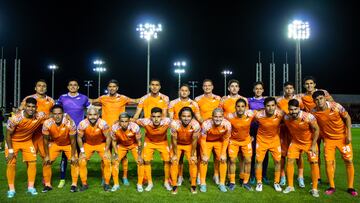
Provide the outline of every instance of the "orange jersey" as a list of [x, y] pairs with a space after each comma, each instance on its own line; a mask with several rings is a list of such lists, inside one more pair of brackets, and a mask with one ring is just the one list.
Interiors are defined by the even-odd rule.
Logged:
[[173, 120], [170, 125], [172, 134], [173, 133], [177, 133], [177, 144], [182, 145], [188, 145], [192, 143], [194, 133], [199, 133], [201, 129], [200, 124], [194, 119], [192, 119], [190, 123], [186, 126], [183, 126], [182, 122], [179, 120]]
[[183, 101], [179, 98], [176, 99], [171, 101], [169, 105], [169, 113], [173, 113], [173, 119], [179, 119], [178, 114], [183, 107], [190, 107], [195, 114], [198, 114], [200, 112], [198, 104], [194, 101], [190, 99], [186, 100], [188, 101]]
[[31, 118], [26, 118], [24, 115], [24, 111], [20, 111], [10, 118], [8, 120], [7, 125], [7, 129], [13, 131], [13, 133], [11, 137], [12, 141], [23, 142], [27, 141], [31, 139], [32, 139], [34, 132], [39, 128], [46, 118], [47, 118], [45, 113], [43, 112], [36, 112], [34, 116]]
[[104, 119], [107, 123], [110, 126], [115, 123], [118, 119], [119, 115], [125, 111], [126, 104], [130, 102], [130, 98], [127, 97], [123, 95], [117, 94], [111, 97], [108, 93], [108, 95], [104, 95], [100, 97], [98, 99], [102, 106], [102, 119]]
[[54, 106], [55, 102], [51, 97], [47, 96], [44, 97], [46, 98], [42, 98], [35, 94], [31, 95], [30, 95], [24, 98], [21, 105], [24, 106], [25, 106], [26, 102], [25, 103], [26, 99], [31, 97], [36, 99], [37, 101], [37, 111], [39, 112], [43, 112], [47, 115], [51, 114], [50, 113], [51, 108]]
[[144, 114], [144, 118], [150, 118], [151, 114], [151, 109], [155, 107], [158, 107], [162, 109], [163, 111], [168, 109], [169, 97], [161, 93], [156, 97], [154, 97], [149, 93], [141, 98], [137, 107], [143, 109]]
[[236, 111], [235, 106], [236, 101], [241, 98], [245, 100], [247, 105], [247, 110], [248, 108], [248, 102], [247, 98], [244, 97], [240, 95], [236, 95], [235, 97], [232, 97], [229, 95], [222, 97], [220, 102], [219, 107], [223, 109], [224, 110], [224, 114], [225, 116], [229, 114], [234, 113]]
[[223, 119], [222, 123], [218, 126], [215, 126], [214, 121], [210, 119], [205, 121], [204, 122], [202, 125], [202, 136], [206, 136], [206, 140], [207, 142], [224, 141], [224, 140], [229, 138], [231, 133], [231, 124], [228, 120], [224, 119]]
[[[313, 102], [312, 94], [310, 94], [304, 93], [306, 94], [302, 94], [298, 95], [301, 97], [304, 107], [304, 110], [307, 112], [312, 112], [310, 111], [316, 107], [316, 105], [314, 101]], [[321, 89], [316, 89], [315, 91], [321, 90], [324, 91], [325, 95], [325, 97], [327, 100], [331, 98], [330, 94], [325, 90]]]
[[344, 138], [346, 134], [346, 126], [343, 120], [342, 119], [347, 117], [348, 113], [339, 103], [333, 102], [326, 102], [326, 104], [328, 108], [326, 110], [322, 111], [316, 109], [313, 109], [312, 113], [316, 118], [317, 121], [320, 128], [321, 133], [325, 138], [335, 140]]
[[274, 139], [279, 139], [280, 128], [280, 124], [284, 115], [282, 111], [278, 109], [276, 109], [274, 113], [271, 117], [267, 117], [267, 116], [264, 109], [256, 113], [255, 116], [256, 121], [259, 123], [259, 126], [257, 134], [257, 139], [261, 141], [262, 142], [269, 143], [273, 142]]
[[143, 118], [145, 119], [139, 119], [135, 122], [141, 126], [145, 128], [145, 141], [156, 142], [160, 142], [167, 141], [167, 131], [169, 127], [171, 120], [168, 118], [162, 118], [162, 119], [159, 126], [154, 126], [152, 121], [148, 118]]
[[76, 134], [76, 126], [74, 122], [71, 122], [64, 116], [60, 125], [58, 126], [53, 118], [48, 119], [44, 121], [42, 129], [42, 134], [45, 135], [49, 135], [54, 142], [59, 146], [63, 146], [70, 145], [71, 143], [70, 136], [75, 136]]
[[113, 139], [117, 141], [117, 143], [126, 146], [130, 146], [136, 143], [138, 138], [139, 140], [141, 137], [140, 132], [140, 128], [137, 124], [133, 122], [129, 122], [129, 124], [126, 130], [124, 131], [120, 125], [119, 123], [116, 123], [112, 126], [111, 131], [111, 135]]
[[294, 95], [290, 98], [285, 98], [284, 96], [277, 98], [277, 105], [281, 110], [285, 112], [285, 114], [288, 114], [289, 112], [288, 108], [288, 104], [289, 100], [293, 99], [297, 99], [299, 101], [299, 105], [300, 109], [304, 109], [304, 105], [301, 99], [302, 98], [296, 95]]
[[286, 125], [291, 134], [292, 138], [291, 142], [293, 142], [303, 144], [311, 144], [312, 142], [312, 131], [311, 124], [316, 124], [316, 119], [312, 114], [302, 111], [300, 111], [298, 116], [296, 119], [292, 119], [289, 115], [285, 115], [284, 118], [285, 125]]
[[85, 143], [92, 145], [99, 145], [105, 142], [106, 140], [105, 134], [106, 134], [109, 129], [109, 127], [106, 122], [106, 121], [100, 118], [99, 118], [95, 125], [93, 127], [91, 124], [89, 120], [87, 119], [85, 119], [79, 123], [77, 131], [78, 132], [78, 136], [83, 136], [85, 139]]
[[215, 108], [219, 107], [220, 102], [221, 98], [218, 96], [213, 94], [210, 96], [205, 96], [204, 94], [195, 98], [195, 101], [198, 103], [200, 110], [201, 117], [205, 120], [212, 118], [212, 113]]
[[230, 121], [232, 128], [231, 135], [230, 139], [241, 142], [244, 141], [248, 141], [251, 139], [250, 136], [250, 127], [255, 115], [253, 111], [249, 110], [246, 110], [243, 116], [240, 118], [235, 114], [237, 113], [232, 113], [228, 115], [228, 120]]

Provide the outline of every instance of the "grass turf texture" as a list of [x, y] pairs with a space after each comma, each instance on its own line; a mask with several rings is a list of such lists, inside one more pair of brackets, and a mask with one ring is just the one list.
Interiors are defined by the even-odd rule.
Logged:
[[[89, 189], [84, 192], [70, 193], [70, 186], [71, 182], [70, 171], [70, 166], [68, 163], [66, 184], [63, 189], [58, 189], [57, 185], [59, 181], [59, 166], [60, 156], [53, 165], [53, 179], [52, 177], [53, 190], [47, 193], [40, 193], [43, 188], [41, 181], [42, 179], [42, 168], [41, 159], [38, 158], [36, 183], [35, 185], [39, 194], [35, 196], [26, 195], [27, 183], [26, 165], [22, 162], [21, 154], [18, 158], [17, 163], [15, 186], [16, 188], [16, 197], [10, 200], [6, 198], [6, 193], [8, 189], [6, 175], [6, 163], [3, 152], [0, 156], [0, 202], [98, 202], [102, 201], [111, 202], [119, 201], [124, 202], [238, 202], [243, 201], [248, 202], [252, 201], [261, 202], [346, 202], [360, 202], [360, 197], [353, 197], [346, 192], [347, 186], [346, 171], [343, 161], [340, 156], [338, 151], [336, 157], [337, 168], [336, 166], [335, 182], [337, 191], [331, 196], [324, 195], [324, 190], [328, 187], [324, 164], [322, 160], [321, 171], [322, 179], [324, 183], [319, 186], [320, 192], [320, 198], [313, 198], [309, 193], [311, 186], [310, 167], [307, 161], [306, 155], [304, 155], [305, 167], [304, 172], [306, 188], [302, 189], [297, 186], [297, 182], [295, 180], [295, 192], [288, 194], [279, 193], [274, 190], [272, 184], [263, 186], [263, 192], [249, 192], [237, 185], [236, 189], [222, 194], [212, 180], [213, 168], [212, 160], [209, 164], [207, 184], [207, 193], [201, 193], [198, 189], [198, 194], [194, 195], [190, 193], [190, 185], [188, 179], [188, 166], [186, 161], [184, 169], [185, 180], [182, 186], [180, 187], [177, 195], [173, 195], [163, 187], [163, 165], [161, 160], [159, 154], [155, 153], [154, 160], [152, 164], [152, 173], [154, 184], [154, 189], [150, 192], [137, 193], [136, 188], [136, 165], [131, 154], [128, 154], [129, 164], [129, 175], [130, 186], [125, 186], [121, 184], [122, 170], [119, 175], [121, 187], [119, 191], [113, 192], [104, 192], [100, 185], [101, 181], [100, 174], [100, 160], [97, 154], [93, 156], [88, 164], [88, 179]], [[360, 129], [353, 129], [353, 141], [355, 172], [355, 189], [359, 190], [360, 150]], [[270, 157], [268, 173], [268, 177], [273, 180], [274, 169], [272, 160]], [[298, 176], [295, 168], [295, 173], [294, 180]]]

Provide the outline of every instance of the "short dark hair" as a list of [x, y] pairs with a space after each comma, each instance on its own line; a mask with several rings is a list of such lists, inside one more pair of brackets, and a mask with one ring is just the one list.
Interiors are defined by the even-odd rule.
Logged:
[[36, 86], [38, 82], [42, 82], [46, 84], [47, 84], [46, 80], [44, 79], [40, 79], [35, 82], [35, 86]]
[[241, 98], [240, 98], [236, 101], [235, 105], [236, 107], [238, 103], [244, 103], [246, 107], [247, 105], [247, 103], [245, 99]]
[[289, 86], [289, 85], [293, 87], [294, 87], [294, 83], [289, 81], [288, 81], [284, 83], [283, 86], [284, 87]]
[[303, 83], [304, 83], [308, 80], [312, 80], [315, 84], [316, 82], [316, 81], [315, 77], [311, 76], [306, 76], [305, 78], [304, 76]]
[[325, 92], [321, 90], [319, 90], [315, 91], [312, 95], [312, 98], [315, 99], [319, 96], [325, 96]]
[[58, 109], [57, 108], [62, 110], [63, 113], [64, 111], [63, 106], [58, 104], [55, 104], [51, 109], [50, 111], [53, 112], [54, 109]]
[[187, 87], [190, 91], [190, 86], [187, 84], [183, 84], [180, 86], [180, 90], [182, 87]]
[[299, 101], [296, 99], [291, 99], [290, 101], [289, 99], [288, 106], [292, 106], [299, 107]]
[[67, 83], [69, 86], [69, 83], [74, 81], [75, 82], [79, 85], [78, 79], [74, 78], [70, 78], [69, 80], [68, 78], [68, 83]]
[[159, 82], [160, 85], [161, 83], [160, 79], [154, 78], [152, 78], [149, 83], [150, 84], [155, 81]]
[[190, 107], [185, 107], [181, 108], [181, 109], [178, 114], [179, 119], [180, 118], [183, 112], [188, 111], [191, 113], [191, 117], [193, 118], [194, 117], [194, 113]]
[[256, 81], [258, 82], [253, 83], [253, 87], [258, 86], [256, 85], [261, 85], [264, 89], [264, 83], [260, 81]]
[[26, 99], [25, 102], [27, 104], [32, 104], [37, 105], [37, 100], [35, 98], [31, 97], [30, 97]]
[[129, 119], [132, 117], [126, 112], [124, 112], [119, 115], [119, 119], [124, 118], [128, 118]]
[[112, 79], [108, 82], [107, 86], [111, 84], [112, 83], [117, 84], [115, 85], [119, 87], [119, 82], [117, 80], [113, 79]]
[[205, 82], [210, 82], [213, 86], [213, 81], [210, 79], [204, 79], [202, 84], [203, 86]]
[[240, 82], [239, 81], [235, 79], [231, 79], [230, 81], [229, 79], [228, 86], [229, 86], [233, 83], [237, 83], [240, 87]]
[[158, 107], [153, 107], [151, 110], [151, 114], [156, 113], [162, 113], [162, 109]]
[[276, 105], [277, 103], [275, 97], [266, 97], [264, 100], [264, 106], [266, 106], [269, 102], [274, 101]]

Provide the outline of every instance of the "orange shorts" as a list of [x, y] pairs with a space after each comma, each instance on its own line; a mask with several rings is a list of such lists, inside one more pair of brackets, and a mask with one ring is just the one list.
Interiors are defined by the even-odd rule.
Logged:
[[49, 152], [50, 160], [52, 161], [56, 160], [56, 159], [62, 151], [63, 151], [68, 159], [71, 160], [71, 145], [60, 146], [55, 143], [56, 142], [51, 142], [53, 143], [49, 143]]
[[286, 157], [288, 152], [288, 150], [291, 140], [291, 136], [290, 132], [286, 126], [287, 125], [284, 124], [280, 125], [280, 133], [281, 149], [281, 155], [282, 157]]
[[158, 150], [156, 151], [160, 152], [162, 160], [165, 161], [170, 161], [170, 152], [169, 148], [168, 143], [167, 141], [159, 142], [146, 142], [145, 140], [144, 144], [143, 153], [143, 157], [144, 161], [149, 161], [153, 160], [153, 155], [155, 150]]
[[263, 142], [258, 139], [256, 143], [256, 161], [262, 162], [263, 161], [267, 151], [271, 151], [270, 152], [274, 160], [279, 161], [281, 160], [281, 148], [280, 139], [276, 138], [271, 142]]
[[98, 145], [92, 145], [85, 143], [83, 147], [84, 147], [85, 154], [86, 156], [86, 160], [89, 160], [94, 153], [95, 152], [97, 152], [101, 158], [102, 159], [104, 159], [105, 149], [106, 143], [102, 143]]
[[[32, 140], [27, 140], [29, 141], [19, 142], [12, 141], [12, 146], [14, 151], [15, 159], [17, 156], [19, 151], [23, 152], [22, 153], [23, 159], [24, 162], [31, 161], [36, 161], [37, 159], [36, 153]], [[9, 156], [8, 155], [8, 148], [6, 144], [5, 146], [5, 157]]]
[[40, 130], [40, 133], [39, 131], [35, 131], [32, 139], [33, 140], [33, 144], [37, 153], [38, 151], [40, 155], [43, 159], [44, 158], [46, 154], [45, 153], [43, 141], [43, 136]]
[[138, 146], [137, 144], [133, 144], [129, 146], [119, 145], [121, 144], [117, 145], [117, 149], [118, 155], [119, 160], [122, 160], [125, 156], [126, 158], [126, 156], [129, 151], [131, 151], [132, 154], [135, 161], [137, 161], [138, 157]]
[[[318, 161], [318, 155], [313, 153], [310, 151], [311, 147], [311, 144], [303, 144], [295, 142], [291, 142], [289, 147], [287, 157], [291, 159], [299, 159], [301, 153], [303, 152], [307, 153], [308, 160], [309, 162], [313, 162]], [[319, 151], [318, 149], [317, 151]]]
[[201, 154], [203, 154], [209, 158], [210, 158], [211, 153], [214, 149], [214, 160], [217, 159], [215, 160], [220, 160], [220, 158], [222, 151], [222, 142], [219, 141], [209, 142], [207, 140], [206, 145], [206, 152], [201, 152]]
[[228, 149], [228, 154], [230, 158], [234, 158], [238, 157], [238, 154], [241, 149], [241, 152], [244, 157], [251, 157], [252, 155], [252, 150], [251, 139], [247, 140], [249, 141], [244, 141], [240, 142], [235, 140], [230, 139]]
[[343, 139], [337, 140], [333, 140], [325, 138], [324, 140], [324, 144], [325, 160], [327, 161], [331, 161], [335, 160], [335, 156], [336, 148], [339, 150], [344, 160], [352, 160], [353, 158], [353, 154], [352, 147], [351, 143], [347, 145], [345, 142], [345, 138]]
[[[181, 155], [184, 154], [187, 160], [189, 161], [191, 156], [192, 147], [191, 143], [190, 145], [177, 145], [177, 157], [179, 162], [179, 160]], [[173, 150], [170, 150], [170, 156], [172, 157], [174, 154]], [[196, 152], [195, 153], [196, 155]]]

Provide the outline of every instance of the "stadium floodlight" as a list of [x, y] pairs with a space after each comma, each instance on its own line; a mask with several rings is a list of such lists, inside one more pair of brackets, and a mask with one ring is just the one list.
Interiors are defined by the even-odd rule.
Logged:
[[93, 68], [93, 72], [94, 71], [98, 73], [98, 97], [100, 97], [101, 83], [101, 73], [105, 72], [106, 70], [107, 69], [103, 66], [105, 63], [105, 62], [101, 60], [96, 60], [92, 63], [95, 65], [95, 68]]
[[54, 81], [55, 77], [54, 79], [54, 73], [57, 68], [58, 70], [58, 66], [54, 64], [49, 65], [48, 67], [52, 72], [52, 98], [54, 98]]
[[181, 74], [184, 74], [185, 73], [185, 69], [184, 68], [186, 67], [187, 63], [184, 61], [178, 61], [174, 62], [174, 67], [176, 68], [174, 72], [177, 74], [178, 74], [178, 89], [180, 89], [181, 83]]
[[146, 85], [147, 93], [149, 93], [150, 72], [150, 43], [152, 39], [157, 39], [158, 37], [158, 33], [162, 31], [162, 25], [160, 24], [155, 25], [155, 24], [146, 23], [144, 24], [140, 24], [137, 26], [136, 31], [138, 31], [141, 39], [145, 39], [147, 42], [147, 83]]
[[300, 41], [303, 40], [309, 39], [310, 35], [310, 26], [308, 22], [306, 22], [299, 20], [295, 20], [289, 24], [288, 27], [288, 36], [290, 39], [294, 39], [296, 42], [296, 46], [295, 67], [295, 88], [297, 93], [301, 93], [302, 89], [302, 75], [301, 58], [301, 54]]
[[227, 89], [227, 77], [228, 75], [232, 75], [232, 71], [228, 70], [225, 70], [221, 72], [224, 76], [224, 94], [226, 97]]

